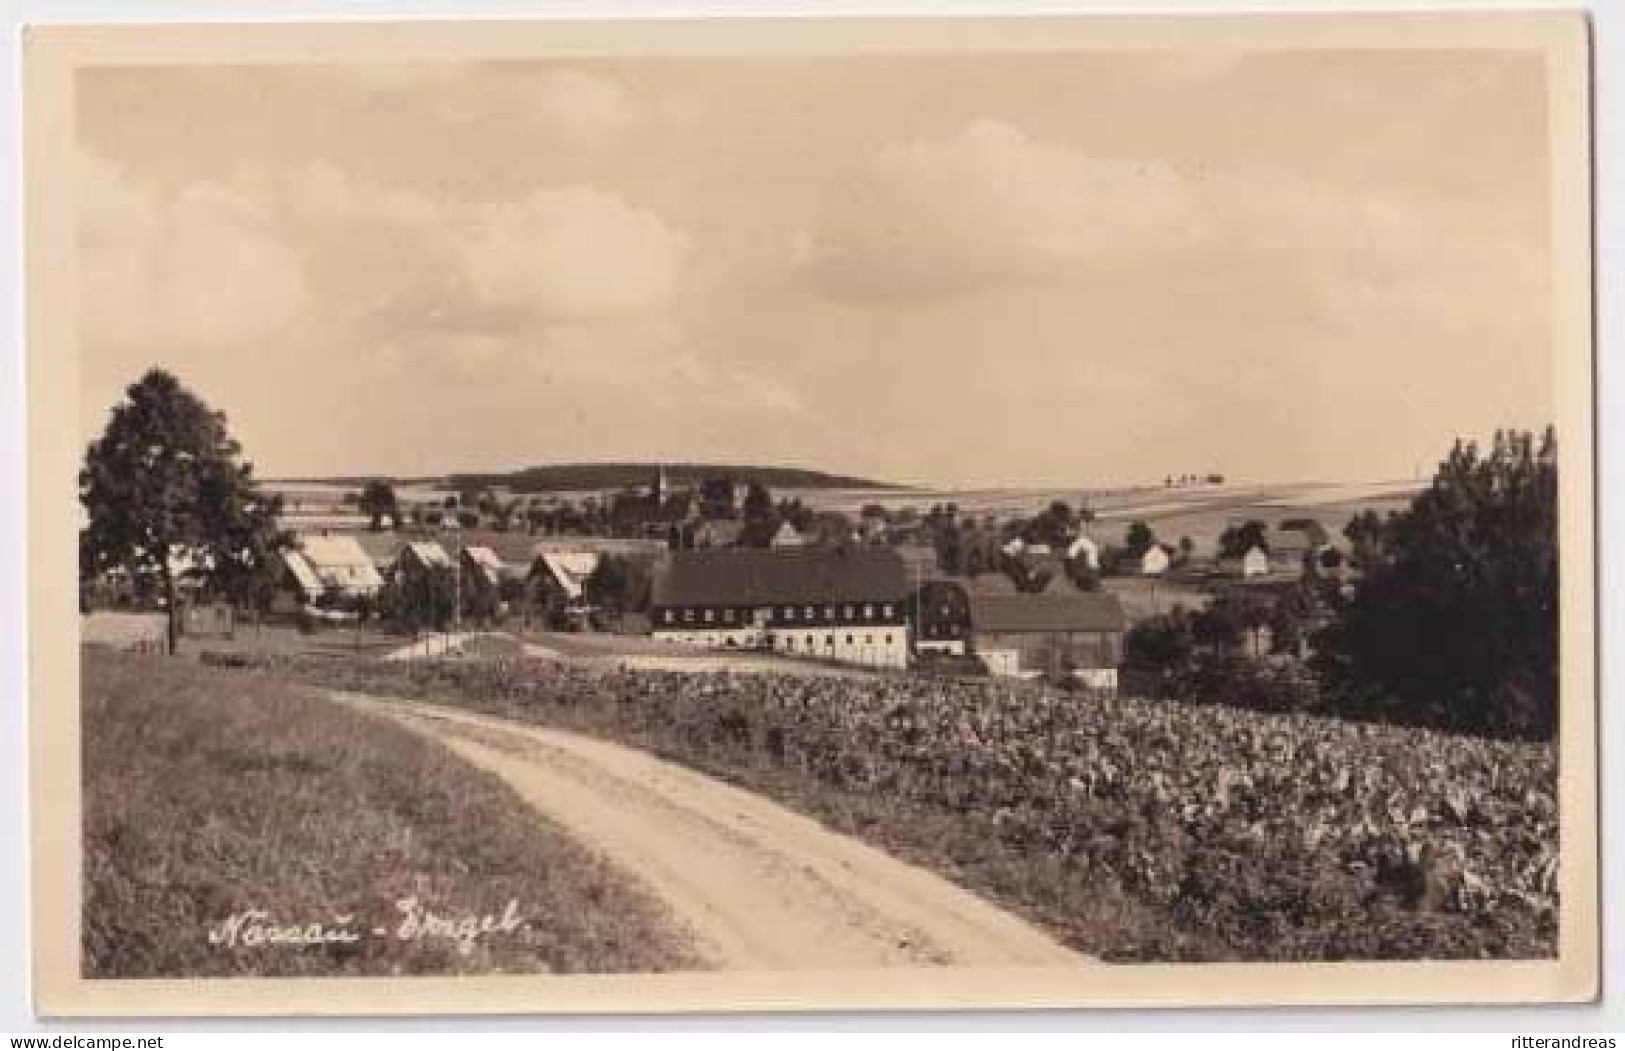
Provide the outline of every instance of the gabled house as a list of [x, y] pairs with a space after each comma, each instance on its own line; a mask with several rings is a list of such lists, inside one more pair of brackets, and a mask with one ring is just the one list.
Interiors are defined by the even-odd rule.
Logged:
[[524, 581], [525, 567], [517, 568], [504, 561], [490, 546], [472, 545], [461, 549], [461, 590], [466, 609], [479, 618], [500, 618], [508, 612], [504, 591], [510, 581]]
[[586, 582], [599, 565], [602, 556], [595, 552], [540, 551], [532, 564], [529, 576], [534, 586], [539, 603], [554, 609], [580, 609], [586, 606], [585, 590]]
[[469, 587], [499, 591], [508, 569], [505, 564], [490, 547], [477, 545], [463, 548], [462, 552], [464, 581]]
[[288, 612], [315, 605], [319, 602], [354, 601], [376, 597], [384, 585], [384, 580], [372, 558], [354, 536], [322, 534], [295, 537], [294, 546], [281, 553], [283, 569], [273, 607]]
[[1099, 546], [1091, 537], [1080, 535], [1071, 542], [1066, 550], [1066, 559], [1074, 561], [1081, 559], [1089, 569], [1100, 570], [1100, 551]]
[[436, 541], [416, 540], [402, 545], [388, 575], [392, 581], [404, 588], [411, 588], [426, 577], [439, 572], [451, 572], [455, 564], [449, 552]]
[[782, 521], [770, 539], [768, 546], [773, 549], [800, 548], [807, 544], [807, 539], [790, 521]]
[[1271, 529], [1266, 532], [1265, 541], [1271, 572], [1287, 575], [1300, 575], [1304, 569], [1305, 561], [1325, 546], [1325, 532], [1317, 527], [1313, 529]]
[[1171, 566], [1172, 561], [1169, 549], [1160, 544], [1152, 544], [1140, 557], [1137, 564], [1139, 574], [1143, 576], [1160, 576], [1166, 573]]

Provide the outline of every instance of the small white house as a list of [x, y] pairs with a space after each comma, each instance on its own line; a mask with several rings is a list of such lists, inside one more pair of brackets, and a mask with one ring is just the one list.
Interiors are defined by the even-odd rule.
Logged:
[[1263, 547], [1255, 545], [1244, 554], [1241, 560], [1241, 573], [1244, 578], [1249, 578], [1267, 575], [1270, 571], [1271, 563], [1269, 554]]
[[1154, 544], [1140, 557], [1139, 567], [1141, 575], [1148, 576], [1159, 576], [1167, 572], [1171, 565], [1171, 560], [1167, 551], [1162, 545]]
[[807, 538], [789, 522], [784, 521], [770, 539], [770, 547], [774, 549], [797, 548], [805, 546], [807, 542]]
[[1090, 569], [1099, 570], [1099, 548], [1094, 540], [1086, 536], [1079, 536], [1067, 548], [1066, 556], [1068, 560], [1075, 560], [1082, 559]]

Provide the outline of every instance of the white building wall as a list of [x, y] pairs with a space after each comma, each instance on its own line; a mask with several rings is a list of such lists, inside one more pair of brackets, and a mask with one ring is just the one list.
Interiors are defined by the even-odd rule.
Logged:
[[1074, 677], [1090, 689], [1105, 692], [1116, 693], [1118, 686], [1118, 673], [1116, 668], [1106, 668], [1102, 669], [1078, 669], [1073, 672]]
[[977, 654], [982, 660], [992, 675], [1010, 677], [1019, 677], [1021, 673], [1019, 649], [978, 649]]
[[847, 627], [780, 627], [760, 628], [752, 626], [713, 628], [697, 628], [691, 625], [657, 626], [651, 634], [657, 640], [708, 649], [736, 649], [769, 648], [783, 654], [831, 660], [877, 668], [904, 669], [908, 662], [908, 632], [905, 625], [868, 625]]

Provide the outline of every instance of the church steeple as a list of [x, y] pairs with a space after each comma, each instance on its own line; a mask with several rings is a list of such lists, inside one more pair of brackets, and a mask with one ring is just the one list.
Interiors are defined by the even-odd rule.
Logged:
[[663, 505], [667, 489], [666, 469], [663, 464], [658, 466], [652, 485], [651, 495], [657, 508]]

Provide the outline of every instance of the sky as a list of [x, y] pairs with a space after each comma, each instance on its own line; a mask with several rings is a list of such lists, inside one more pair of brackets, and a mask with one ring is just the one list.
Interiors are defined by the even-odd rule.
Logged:
[[125, 386], [154, 364], [168, 368], [227, 417], [261, 476], [424, 475], [575, 461], [765, 462], [940, 486], [1091, 486], [1201, 471], [1266, 481], [1398, 479], [1431, 469], [1454, 439], [1552, 420], [1546, 100], [1539, 55], [1514, 52], [1203, 52], [630, 59], [397, 65], [105, 67], [79, 73], [77, 207], [82, 440], [93, 439]]

